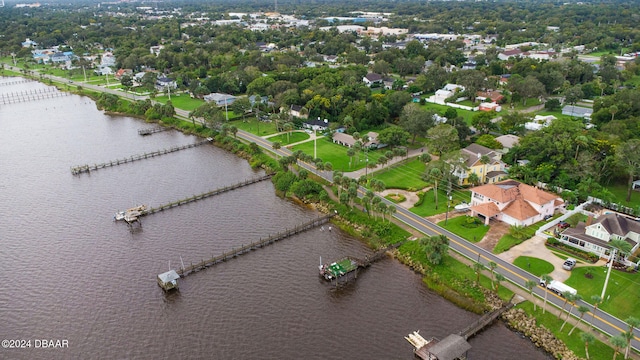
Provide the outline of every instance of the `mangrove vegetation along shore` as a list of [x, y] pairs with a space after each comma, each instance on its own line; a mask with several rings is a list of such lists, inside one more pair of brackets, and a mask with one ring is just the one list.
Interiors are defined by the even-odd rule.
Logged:
[[[205, 137], [213, 137], [215, 145], [233, 153], [247, 160], [253, 168], [262, 168], [270, 172], [277, 172], [272, 180], [278, 193], [314, 206], [322, 212], [338, 211], [339, 216], [334, 218], [333, 222], [344, 231], [356, 237], [374, 249], [406, 239], [410, 236], [410, 232], [386, 218], [383, 211], [361, 211], [355, 204], [362, 204], [358, 197], [348, 198], [342, 203], [340, 187], [334, 187], [332, 192], [338, 201], [333, 201], [322, 185], [323, 181], [303, 169], [297, 169], [297, 174], [265, 152], [254, 143], [246, 144], [230, 136], [225, 132], [220, 132], [201, 124], [176, 118], [171, 104], [151, 104], [150, 100], [138, 101], [123, 100], [114, 95], [96, 93], [77, 87], [76, 94], [89, 96], [96, 101], [97, 106], [105, 112], [136, 117], [164, 126], [168, 126], [185, 133]], [[392, 252], [396, 258], [423, 276], [423, 280], [429, 288], [461, 308], [477, 313], [482, 313], [496, 307], [511, 296], [512, 292], [505, 286], [495, 286], [493, 277], [489, 278], [483, 275], [479, 275], [468, 265], [450, 256], [446, 256], [439, 265], [433, 266], [427, 259], [426, 252], [419, 241], [409, 241]], [[531, 340], [537, 345], [541, 342], [553, 344], [541, 346], [558, 358], [572, 358], [565, 352], [555, 352], [557, 340], [549, 335]], [[554, 318], [545, 318], [543, 325], [553, 329]], [[533, 332], [517, 326], [510, 325], [517, 331], [524, 333]], [[602, 356], [611, 356], [612, 350], [604, 344], [599, 343], [610, 354]], [[573, 344], [572, 350], [579, 354], [582, 348]]]

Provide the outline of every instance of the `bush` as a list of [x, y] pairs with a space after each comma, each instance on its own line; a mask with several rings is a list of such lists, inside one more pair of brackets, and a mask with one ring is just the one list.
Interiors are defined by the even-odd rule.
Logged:
[[421, 206], [424, 201], [426, 193], [424, 192], [420, 192], [418, 193], [417, 194], [419, 198], [419, 199], [414, 205], [414, 207], [418, 207]]
[[560, 244], [559, 240], [553, 237], [548, 237], [546, 242], [547, 242], [548, 245], [553, 246], [558, 246], [556, 245]]

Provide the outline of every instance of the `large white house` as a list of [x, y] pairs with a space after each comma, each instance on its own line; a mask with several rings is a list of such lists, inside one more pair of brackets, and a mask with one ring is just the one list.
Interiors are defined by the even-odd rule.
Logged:
[[[581, 222], [574, 228], [568, 228], [560, 234], [560, 239], [563, 243], [582, 250], [593, 253], [603, 258], [609, 258], [611, 250], [609, 242], [615, 239], [626, 241], [632, 246], [632, 254], [640, 247], [640, 222], [619, 214], [610, 213], [600, 216], [594, 221], [588, 220], [587, 223]], [[624, 256], [617, 254], [616, 261], [631, 265]]]
[[506, 180], [497, 183], [484, 185], [472, 188], [471, 203], [471, 216], [479, 216], [484, 218], [484, 223], [488, 225], [491, 218], [511, 225], [528, 226], [544, 219], [544, 217], [553, 215], [556, 209], [563, 204], [563, 201], [558, 195], [550, 193], [529, 185], [513, 180]]

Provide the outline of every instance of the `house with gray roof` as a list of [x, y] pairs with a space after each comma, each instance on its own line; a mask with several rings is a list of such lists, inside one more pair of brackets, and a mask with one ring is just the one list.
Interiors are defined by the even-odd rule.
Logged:
[[568, 105], [564, 107], [563, 106], [562, 113], [564, 115], [568, 115], [568, 116], [584, 118], [589, 120], [591, 117], [593, 110], [589, 108], [572, 105]]
[[[632, 218], [616, 213], [611, 213], [600, 216], [596, 219], [589, 218], [586, 223], [582, 222], [575, 227], [566, 228], [560, 235], [560, 241], [568, 245], [598, 255], [599, 257], [609, 259], [611, 255], [611, 250], [610, 241], [615, 239], [624, 241], [630, 244], [632, 248], [631, 253], [636, 252], [640, 246], [640, 222]], [[617, 254], [615, 261], [631, 265], [626, 256]]]

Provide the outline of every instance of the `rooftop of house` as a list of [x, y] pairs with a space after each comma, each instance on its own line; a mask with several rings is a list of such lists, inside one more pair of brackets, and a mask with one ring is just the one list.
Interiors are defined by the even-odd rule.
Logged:
[[629, 232], [640, 234], [640, 222], [622, 215], [618, 214], [607, 214], [599, 217], [593, 224], [600, 223], [610, 234], [614, 234], [625, 237]]
[[474, 192], [495, 200], [501, 203], [506, 203], [520, 198], [539, 205], [542, 205], [557, 199], [558, 195], [553, 194], [523, 183], [513, 180], [506, 180], [497, 183], [478, 186], [471, 189]]

